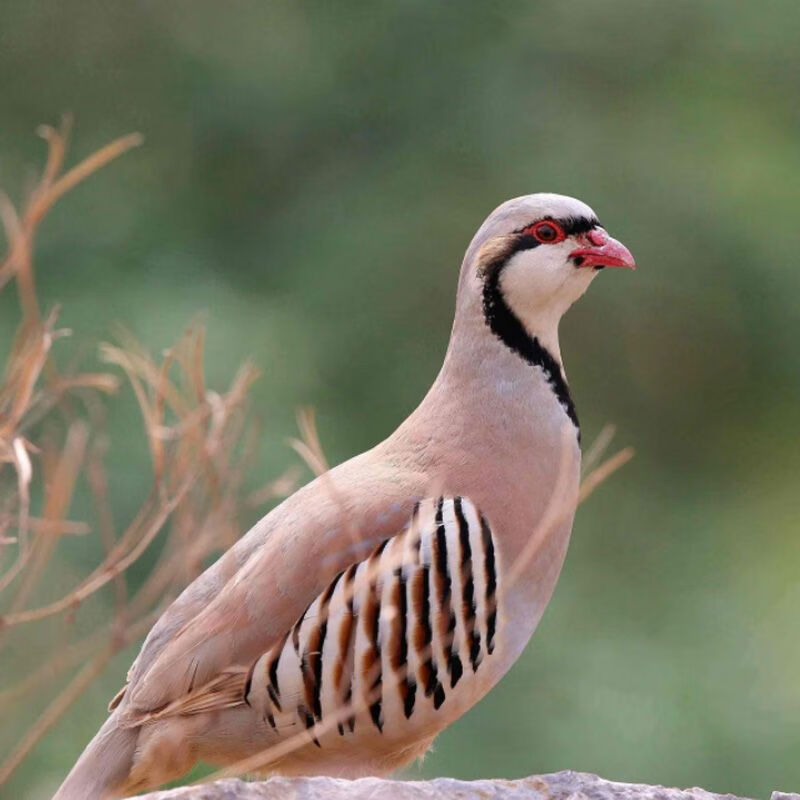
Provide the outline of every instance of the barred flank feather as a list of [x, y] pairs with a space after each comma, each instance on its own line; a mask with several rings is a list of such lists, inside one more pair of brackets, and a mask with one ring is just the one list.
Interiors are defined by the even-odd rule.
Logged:
[[439, 713], [455, 692], [470, 693], [472, 676], [493, 650], [497, 617], [497, 576], [496, 553], [490, 524], [467, 498], [442, 498], [425, 500], [406, 530], [380, 544], [367, 558], [340, 572], [277, 643], [250, 667], [234, 667], [163, 707], [143, 714], [124, 716], [124, 728], [175, 716], [199, 714], [247, 704], [254, 708], [276, 736], [290, 736], [305, 728], [316, 746], [323, 747], [316, 725], [337, 714], [333, 736], [379, 735], [403, 725], [412, 725], [418, 713]]
[[[443, 497], [424, 501], [406, 530], [391, 539], [383, 541], [366, 559], [341, 572], [301, 615], [281, 642], [261, 657], [270, 669], [256, 671], [251, 679], [265, 684], [252, 693], [248, 681], [246, 691], [265, 705], [258, 711], [278, 735], [298, 733], [298, 726], [309, 728], [335, 714], [338, 736], [382, 733], [413, 721], [421, 711], [439, 711], [455, 691], [469, 693], [471, 681], [465, 677], [464, 664], [471, 665], [470, 675], [477, 671], [483, 658], [492, 652], [497, 616], [496, 557], [491, 526], [468, 499]], [[244, 683], [231, 678], [220, 685], [209, 685], [200, 696], [167, 707], [158, 713], [194, 713], [236, 701], [236, 689]], [[472, 575], [480, 575], [479, 594]], [[323, 746], [314, 732], [313, 743]]]

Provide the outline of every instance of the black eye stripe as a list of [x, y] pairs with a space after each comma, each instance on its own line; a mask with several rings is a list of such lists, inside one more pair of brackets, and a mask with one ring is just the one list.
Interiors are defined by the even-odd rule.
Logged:
[[516, 234], [521, 234], [534, 225], [539, 222], [546, 221], [551, 221], [561, 226], [567, 236], [569, 236], [585, 233], [599, 226], [601, 222], [596, 218], [579, 217], [557, 218], [551, 216], [547, 216], [537, 220], [534, 220], [513, 232]]

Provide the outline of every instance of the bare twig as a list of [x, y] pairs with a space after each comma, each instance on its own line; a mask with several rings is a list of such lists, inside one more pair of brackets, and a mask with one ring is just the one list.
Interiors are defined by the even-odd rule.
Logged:
[[[192, 324], [178, 342], [157, 360], [124, 331], [118, 344], [103, 346], [100, 356], [114, 369], [120, 368], [139, 405], [152, 458], [153, 487], [118, 534], [105, 458], [110, 442], [105, 431], [105, 399], [123, 384], [117, 373], [78, 370], [77, 363], [60, 373], [50, 357], [55, 343], [68, 332], [55, 330], [57, 310], [42, 316], [36, 292], [33, 257], [37, 228], [55, 202], [83, 179], [141, 141], [138, 134], [122, 137], [63, 173], [70, 122], [67, 117], [58, 130], [44, 126], [39, 132], [49, 145], [46, 164], [21, 213], [0, 192], [0, 218], [7, 234], [8, 251], [0, 261], [0, 289], [13, 278], [23, 314], [0, 381], [0, 469], [14, 470], [13, 491], [0, 501], [0, 559], [17, 550], [10, 566], [0, 573], [0, 590], [19, 584], [6, 615], [0, 617], [0, 637], [11, 636], [13, 627], [64, 614], [51, 654], [22, 680], [0, 694], [2, 707], [45, 687], [63, 673], [85, 663], [33, 724], [17, 736], [17, 744], [0, 767], [1, 785], [120, 649], [140, 637], [167, 604], [214, 554], [229, 546], [238, 535], [237, 512], [243, 505], [244, 480], [259, 441], [249, 420], [247, 397], [258, 371], [245, 363], [225, 393], [207, 389], [203, 366], [205, 333], [202, 325]], [[89, 488], [102, 555], [99, 565], [57, 600], [25, 608], [38, 595], [60, 543], [66, 536], [91, 533], [91, 527], [81, 520], [67, 519], [73, 494], [84, 480]], [[112, 582], [115, 588], [113, 619], [74, 642], [77, 607]], [[129, 595], [125, 574], [159, 536], [165, 538], [161, 556], [135, 595]]]
[[602, 464], [586, 476], [581, 485], [578, 500], [579, 504], [583, 502], [594, 492], [596, 488], [611, 476], [615, 472], [631, 460], [635, 454], [634, 449], [629, 447], [620, 451], [608, 459]]
[[319, 476], [327, 472], [329, 467], [321, 445], [317, 429], [314, 410], [309, 407], [303, 407], [297, 411], [297, 421], [301, 435], [300, 439], [295, 438], [289, 439], [289, 444], [303, 459], [315, 475]]

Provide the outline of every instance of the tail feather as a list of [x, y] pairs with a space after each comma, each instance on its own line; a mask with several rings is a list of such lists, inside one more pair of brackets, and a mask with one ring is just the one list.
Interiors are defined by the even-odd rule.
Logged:
[[117, 714], [112, 714], [91, 741], [54, 796], [53, 800], [108, 800], [122, 796], [133, 766], [139, 730], [118, 727]]

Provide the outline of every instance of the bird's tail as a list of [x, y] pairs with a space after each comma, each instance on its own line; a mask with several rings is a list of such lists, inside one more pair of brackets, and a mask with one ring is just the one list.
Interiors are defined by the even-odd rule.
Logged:
[[118, 714], [114, 713], [107, 720], [86, 748], [54, 796], [53, 800], [109, 800], [125, 796], [134, 761], [139, 729], [121, 727], [118, 722]]

